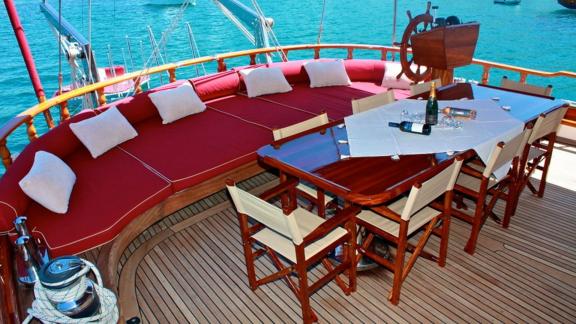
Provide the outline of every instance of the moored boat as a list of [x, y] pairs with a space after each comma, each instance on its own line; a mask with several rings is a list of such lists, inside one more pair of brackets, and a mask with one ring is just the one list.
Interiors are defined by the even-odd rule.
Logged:
[[576, 1], [574, 0], [558, 0], [558, 3], [565, 7], [569, 9], [576, 9]]
[[494, 0], [495, 5], [496, 4], [509, 5], [519, 5], [521, 2], [521, 0]]

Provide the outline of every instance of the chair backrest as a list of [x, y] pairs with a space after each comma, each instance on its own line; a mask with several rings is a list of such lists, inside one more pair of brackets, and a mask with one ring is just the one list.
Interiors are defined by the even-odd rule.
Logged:
[[503, 142], [498, 143], [493, 149], [491, 153], [489, 161], [486, 164], [486, 166], [483, 172], [483, 176], [487, 178], [491, 176], [494, 171], [510, 163], [514, 158], [519, 157], [522, 153], [525, 146], [532, 131], [530, 128], [526, 128], [524, 131], [505, 143]]
[[388, 91], [361, 99], [352, 100], [352, 106], [353, 114], [357, 114], [378, 107], [391, 103], [395, 101], [395, 96], [393, 90], [388, 90]]
[[329, 120], [326, 112], [319, 115], [299, 123], [295, 124], [282, 128], [273, 130], [273, 136], [275, 141], [300, 133], [313, 128], [327, 124]]
[[538, 95], [549, 96], [551, 95], [553, 89], [551, 85], [544, 87], [513, 81], [504, 76], [501, 81], [501, 87], [507, 89], [519, 91]]
[[430, 81], [417, 84], [414, 84], [410, 86], [410, 92], [411, 96], [417, 95], [423, 93], [430, 91], [432, 81], [433, 83], [434, 81], [437, 88], [442, 86], [442, 82], [441, 79], [435, 79]]
[[427, 205], [446, 192], [453, 189], [462, 165], [463, 161], [462, 159], [456, 159], [453, 163], [418, 186], [418, 185], [413, 186], [411, 190], [405, 206], [400, 217], [407, 222], [413, 214]]
[[295, 217], [292, 213], [288, 215], [284, 214], [281, 209], [239, 188], [235, 185], [227, 185], [227, 188], [231, 196], [238, 213], [246, 215], [267, 227], [292, 240], [297, 245], [301, 244], [303, 240], [302, 234], [296, 222]]
[[534, 125], [532, 133], [529, 139], [528, 138], [528, 143], [532, 144], [537, 140], [543, 137], [552, 133], [556, 132], [568, 108], [569, 107], [562, 107], [551, 112], [545, 115], [542, 115], [539, 117]]

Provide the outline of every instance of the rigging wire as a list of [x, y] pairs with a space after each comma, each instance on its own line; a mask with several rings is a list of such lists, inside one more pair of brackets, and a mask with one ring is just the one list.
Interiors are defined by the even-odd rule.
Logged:
[[[159, 46], [157, 43], [156, 45], [152, 44], [150, 45], [156, 47], [148, 58], [144, 63], [143, 67], [136, 79], [140, 81], [143, 79], [143, 74], [150, 70], [149, 64], [155, 56], [156, 51], [160, 51], [166, 47], [167, 41], [171, 34], [176, 28], [182, 18], [187, 7], [191, 4], [191, 0], [184, 0], [181, 5], [178, 12], [172, 19], [169, 25], [163, 33]], [[132, 89], [133, 94], [135, 94], [136, 88]]]
[[280, 55], [282, 61], [286, 61], [288, 60], [285, 52], [281, 50], [279, 41], [278, 40], [273, 30], [271, 25], [268, 24], [264, 13], [257, 1], [258, 0], [252, 0], [252, 3], [258, 15], [260, 20], [264, 27], [265, 31], [265, 32], [269, 34], [276, 52]]
[[63, 52], [61, 43], [62, 39], [61, 30], [62, 32], [62, 0], [59, 0], [58, 17], [58, 39], [57, 44], [58, 42], [58, 94], [62, 94], [63, 88], [62, 62], [62, 58]]
[[318, 34], [317, 39], [317, 44], [320, 44], [322, 34], [324, 29], [324, 24], [323, 26], [325, 13], [326, 4], [326, 0], [323, 0], [322, 12], [320, 21], [319, 26]]

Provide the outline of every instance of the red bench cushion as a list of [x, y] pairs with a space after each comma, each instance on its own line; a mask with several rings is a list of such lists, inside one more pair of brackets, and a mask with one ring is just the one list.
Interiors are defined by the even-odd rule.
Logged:
[[[377, 93], [376, 88], [369, 91], [356, 88], [357, 81], [350, 86], [340, 86], [316, 88], [310, 88], [306, 85], [299, 84], [294, 86], [294, 90], [288, 93], [268, 95], [256, 98], [260, 100], [268, 100], [280, 104], [304, 110], [317, 115], [325, 111], [328, 113], [330, 119], [334, 120], [343, 118], [352, 114], [351, 100], [366, 97]], [[379, 91], [385, 91], [386, 89], [380, 87]]]
[[243, 95], [238, 95], [212, 101], [208, 105], [211, 109], [215, 109], [235, 116], [243, 120], [261, 125], [271, 130], [276, 128], [280, 128], [288, 126], [316, 116], [316, 114], [298, 108], [286, 106], [268, 101], [262, 98], [259, 100], [249, 98]]
[[54, 256], [80, 253], [113, 240], [129, 222], [172, 194], [169, 182], [162, 178], [125, 152], [116, 147], [94, 160], [86, 150], [78, 150], [66, 158], [66, 162], [74, 171], [78, 177], [72, 193], [68, 212], [64, 215], [53, 213], [34, 202], [30, 203], [27, 213], [30, 228], [34, 228], [34, 234], [43, 237]]
[[213, 74], [190, 80], [196, 91], [196, 92], [202, 101], [206, 101], [225, 96], [234, 94], [239, 90], [240, 84], [240, 79], [237, 72], [235, 70], [232, 70], [220, 73]]
[[246, 122], [235, 117], [214, 110], [208, 109], [202, 113], [190, 116], [167, 125], [162, 125], [159, 118], [150, 119], [135, 126], [140, 135], [132, 141], [121, 144], [121, 147], [156, 170], [172, 182], [175, 191], [179, 191], [199, 183], [226, 171], [231, 170], [256, 158], [255, 151], [262, 146], [272, 141], [272, 132], [265, 127]]
[[77, 150], [83, 150], [88, 152], [69, 128], [69, 123], [76, 122], [95, 116], [93, 111], [86, 110], [79, 113], [67, 121], [64, 122], [28, 145], [14, 161], [14, 163], [0, 179], [0, 233], [7, 232], [13, 228], [13, 220], [19, 215], [24, 215], [31, 200], [20, 188], [18, 183], [29, 171], [33, 163], [35, 153], [40, 150], [49, 152], [65, 160], [67, 156]]

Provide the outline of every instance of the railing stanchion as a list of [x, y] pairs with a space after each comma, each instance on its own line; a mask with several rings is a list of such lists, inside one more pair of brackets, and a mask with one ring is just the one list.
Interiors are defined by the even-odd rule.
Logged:
[[7, 146], [7, 140], [5, 139], [0, 139], [0, 157], [5, 168], [6, 169], [8, 169], [12, 163], [12, 159], [11, 154]]
[[60, 105], [60, 123], [70, 118], [70, 114], [68, 108], [68, 101], [63, 101]]
[[347, 59], [353, 59], [353, 54], [354, 48], [352, 47], [348, 47], [347, 52]]
[[169, 82], [172, 83], [176, 81], [176, 69], [174, 68], [168, 70], [169, 76]]
[[486, 65], [483, 65], [483, 70], [481, 83], [483, 84], [487, 84], [489, 80], [490, 70], [490, 66]]
[[29, 141], [31, 142], [37, 139], [38, 137], [36, 129], [34, 123], [33, 117], [26, 119], [27, 131], [27, 133]]
[[315, 47], [314, 50], [314, 59], [319, 59], [320, 57], [320, 49], [319, 47]]
[[223, 72], [227, 70], [226, 64], [223, 58], [218, 58], [218, 72]]
[[520, 75], [520, 82], [522, 83], [526, 83], [527, 75], [527, 73], [525, 72], [521, 72]]
[[101, 106], [106, 104], [107, 100], [104, 92], [104, 88], [99, 88], [98, 90], [97, 88], [98, 100], [100, 106]]

